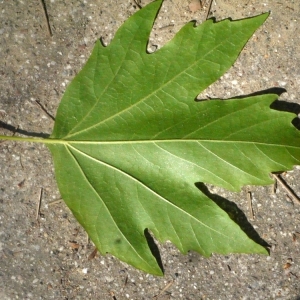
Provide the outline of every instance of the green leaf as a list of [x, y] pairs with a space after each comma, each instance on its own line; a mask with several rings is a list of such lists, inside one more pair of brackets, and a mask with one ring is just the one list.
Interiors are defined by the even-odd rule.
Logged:
[[67, 89], [58, 110], [54, 130], [47, 144], [54, 158], [56, 178], [62, 197], [102, 254], [110, 253], [141, 270], [158, 275], [162, 272], [148, 245], [144, 232], [148, 228], [161, 243], [169, 239], [183, 254], [192, 249], [206, 256], [213, 252], [224, 253], [267, 253], [265, 248], [251, 240], [223, 210], [196, 187], [195, 183], [200, 181], [235, 190], [246, 184], [267, 184], [272, 182], [268, 172], [289, 169], [300, 161], [299, 133], [291, 124], [292, 114], [270, 110], [270, 104], [277, 99], [277, 95], [265, 95], [236, 100], [194, 101], [196, 95], [216, 80], [233, 64], [244, 45], [254, 32], [267, 18], [267, 14], [238, 21], [225, 20], [217, 23], [210, 19], [197, 27], [192, 23], [185, 25], [168, 44], [152, 54], [146, 52], [147, 42], [152, 25], [162, 1], [155, 1], [136, 13], [121, 26], [110, 45], [106, 47], [97, 42], [89, 60]]

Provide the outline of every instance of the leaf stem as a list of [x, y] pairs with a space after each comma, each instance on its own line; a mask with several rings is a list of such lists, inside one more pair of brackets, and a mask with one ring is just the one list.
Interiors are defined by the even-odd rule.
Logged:
[[47, 138], [38, 138], [26, 137], [10, 136], [6, 136], [0, 135], [0, 140], [10, 140], [15, 141], [28, 142], [50, 144], [65, 144], [66, 142], [62, 140], [53, 139]]

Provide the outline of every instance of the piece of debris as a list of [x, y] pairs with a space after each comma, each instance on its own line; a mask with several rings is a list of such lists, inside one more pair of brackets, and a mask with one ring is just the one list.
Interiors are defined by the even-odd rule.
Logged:
[[203, 5], [202, 7], [202, 1], [198, 0], [193, 0], [189, 5], [189, 10], [193, 13], [197, 12], [198, 10], [202, 9]]

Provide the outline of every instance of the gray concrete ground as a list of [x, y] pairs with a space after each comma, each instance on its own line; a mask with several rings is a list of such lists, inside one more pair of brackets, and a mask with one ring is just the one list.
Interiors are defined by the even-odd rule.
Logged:
[[[93, 248], [86, 235], [63, 202], [51, 202], [60, 198], [55, 181], [52, 161], [48, 150], [42, 145], [24, 143], [6, 142], [0, 144], [0, 299], [199, 299], [300, 299], [300, 206], [289, 199], [280, 185], [274, 194], [271, 187], [246, 187], [239, 193], [229, 193], [217, 188], [211, 189], [230, 200], [235, 201], [249, 219], [251, 215], [246, 195], [249, 189], [253, 195], [254, 220], [250, 220], [257, 231], [272, 247], [270, 256], [248, 255], [213, 255], [209, 260], [193, 252], [185, 256], [169, 243], [160, 246], [161, 254], [165, 269], [165, 277], [155, 277], [136, 270], [111, 256], [97, 256], [89, 261]], [[65, 88], [88, 58], [96, 39], [103, 37], [104, 43], [109, 43], [117, 29], [128, 16], [138, 9], [133, 0], [71, 0], [45, 0], [54, 37], [49, 36], [39, 0], [0, 1], [0, 111], [1, 121], [31, 132], [50, 133], [54, 123], [36, 104], [37, 100], [54, 116]], [[251, 0], [213, 0], [212, 13], [218, 20], [228, 17], [236, 19], [271, 11], [271, 15], [265, 24], [251, 39], [230, 71], [201, 95], [225, 98], [275, 87], [283, 87], [288, 91], [281, 96], [282, 100], [300, 104], [300, 62], [299, 1]], [[205, 19], [207, 7], [191, 12], [188, 0], [165, 0], [151, 37], [150, 45], [162, 46], [188, 20], [195, 19], [201, 22]], [[300, 195], [299, 168], [292, 170], [282, 176], [292, 189]], [[39, 220], [35, 220], [41, 187], [43, 191]], [[0, 134], [11, 135], [10, 131], [0, 128]], [[142, 6], [150, 1], [142, 1]]]

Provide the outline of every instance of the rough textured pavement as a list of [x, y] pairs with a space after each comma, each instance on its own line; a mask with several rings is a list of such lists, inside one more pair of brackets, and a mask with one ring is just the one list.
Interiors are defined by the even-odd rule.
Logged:
[[[270, 256], [248, 255], [213, 255], [209, 260], [193, 252], [183, 256], [170, 242], [159, 246], [165, 269], [165, 277], [155, 277], [136, 270], [109, 255], [89, 259], [94, 247], [69, 210], [60, 199], [54, 177], [52, 160], [46, 146], [27, 143], [5, 142], [0, 145], [0, 299], [215, 299], [300, 299], [300, 205], [292, 201], [279, 184], [275, 194], [270, 187], [246, 187], [239, 193], [229, 193], [218, 188], [211, 187], [211, 191], [237, 203], [259, 234], [272, 246]], [[45, 0], [53, 35], [49, 37], [40, 0], [0, 1], [0, 121], [25, 131], [50, 134], [53, 122], [38, 105], [37, 100], [54, 116], [65, 88], [86, 61], [96, 40], [102, 37], [105, 43], [109, 43], [117, 29], [127, 17], [135, 12], [138, 8], [134, 0], [71, 0]], [[212, 14], [218, 20], [229, 17], [236, 19], [271, 11], [270, 17], [251, 39], [232, 68], [223, 77], [204, 92], [202, 96], [226, 98], [280, 86], [287, 90], [280, 99], [300, 104], [300, 40], [299, 23], [300, 1], [214, 0], [212, 6]], [[186, 0], [165, 0], [151, 36], [150, 47], [160, 47], [173, 36], [185, 22], [196, 18], [200, 24], [206, 17], [207, 5], [198, 10]], [[289, 186], [300, 196], [299, 167], [282, 175]], [[247, 191], [252, 191], [254, 220], [251, 215], [247, 197]], [[40, 215], [37, 221], [36, 214], [41, 188], [43, 188]], [[9, 130], [0, 128], [0, 134], [12, 135]], [[294, 105], [294, 111], [300, 113], [299, 106]], [[142, 7], [150, 1], [142, 1]]]

